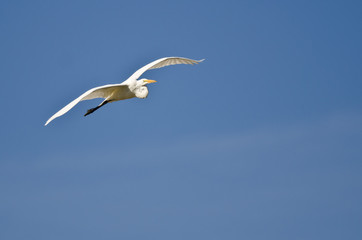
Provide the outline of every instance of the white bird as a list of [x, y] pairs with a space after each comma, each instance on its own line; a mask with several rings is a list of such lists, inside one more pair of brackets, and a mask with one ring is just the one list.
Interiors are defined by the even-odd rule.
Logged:
[[178, 64], [196, 64], [203, 61], [205, 59], [199, 60], [194, 60], [186, 58], [176, 57], [166, 57], [154, 61], [146, 65], [138, 70], [133, 74], [125, 81], [119, 84], [110, 84], [93, 88], [87, 91], [64, 107], [47, 120], [45, 126], [50, 123], [54, 119], [65, 114], [71, 109], [79, 102], [84, 100], [88, 100], [98, 98], [103, 98], [105, 99], [101, 104], [94, 108], [89, 109], [84, 116], [92, 113], [101, 107], [108, 103], [127, 99], [136, 97], [139, 98], [146, 98], [148, 95], [148, 91], [147, 84], [157, 82], [154, 80], [144, 79], [136, 80], [146, 71], [152, 69], [160, 68], [166, 66]]

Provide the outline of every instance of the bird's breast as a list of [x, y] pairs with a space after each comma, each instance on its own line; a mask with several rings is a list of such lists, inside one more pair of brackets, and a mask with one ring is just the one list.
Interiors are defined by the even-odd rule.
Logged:
[[142, 98], [142, 99], [147, 97], [149, 92], [148, 93], [148, 88], [145, 86], [141, 86], [143, 87], [140, 87], [136, 89], [135, 90], [134, 92], [137, 98]]

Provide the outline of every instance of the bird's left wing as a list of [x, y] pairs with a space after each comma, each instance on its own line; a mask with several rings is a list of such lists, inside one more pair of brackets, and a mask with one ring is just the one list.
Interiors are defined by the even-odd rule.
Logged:
[[77, 98], [75, 99], [60, 110], [51, 117], [49, 118], [45, 124], [45, 126], [50, 123], [50, 122], [56, 118], [65, 114], [77, 104], [81, 101], [86, 100], [88, 100], [96, 98], [106, 98], [111, 95], [112, 92], [118, 88], [123, 87], [129, 87], [125, 85], [121, 84], [112, 84], [96, 87], [91, 89], [87, 91]]
[[166, 57], [154, 61], [146, 65], [138, 70], [127, 79], [126, 81], [136, 81], [144, 72], [148, 70], [153, 69], [159, 68], [171, 65], [182, 64], [197, 64], [203, 61], [204, 61], [204, 59], [200, 60], [195, 60], [186, 58], [178, 57]]

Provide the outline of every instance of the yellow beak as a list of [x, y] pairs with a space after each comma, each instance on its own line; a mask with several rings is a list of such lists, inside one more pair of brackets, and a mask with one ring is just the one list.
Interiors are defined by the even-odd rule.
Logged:
[[154, 83], [158, 81], [146, 79], [142, 81], [145, 81], [143, 82]]

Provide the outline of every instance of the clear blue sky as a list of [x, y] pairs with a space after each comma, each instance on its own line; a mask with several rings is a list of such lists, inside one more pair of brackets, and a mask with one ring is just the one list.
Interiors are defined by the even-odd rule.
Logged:
[[[303, 239], [362, 239], [362, 201], [362, 30], [361, 1], [116, 1], [4, 1], [0, 1], [0, 77], [1, 81], [0, 154], [0, 239], [12, 240], [115, 239], [199, 240], [204, 239], [251, 240], [274, 239], [278, 240]], [[133, 99], [110, 104], [85, 118], [86, 110], [99, 104], [100, 100], [84, 101], [45, 128], [44, 123], [55, 112], [85, 91], [96, 86], [123, 81], [137, 69], [155, 59], [167, 56], [179, 56], [206, 60], [197, 66], [179, 65], [150, 71], [142, 76], [159, 81], [149, 87], [150, 93], [147, 99]]]

